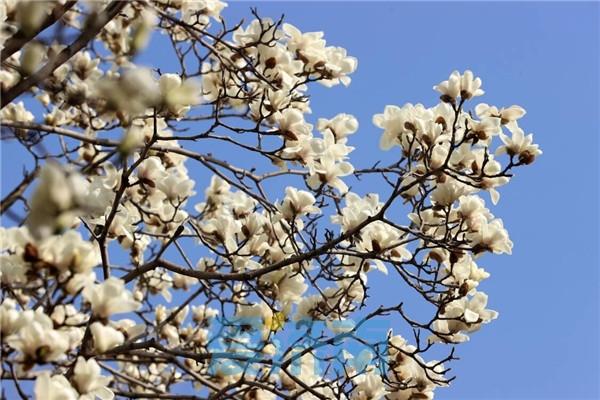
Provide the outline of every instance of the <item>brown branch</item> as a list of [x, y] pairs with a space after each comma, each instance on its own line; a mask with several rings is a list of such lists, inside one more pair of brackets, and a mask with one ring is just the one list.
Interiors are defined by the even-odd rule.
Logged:
[[55, 7], [38, 28], [31, 32], [26, 32], [22, 30], [17, 31], [13, 36], [8, 39], [3, 50], [0, 53], [0, 60], [3, 62], [12, 55], [23, 48], [23, 46], [33, 39], [43, 31], [61, 19], [65, 13], [71, 9], [77, 2], [77, 1], [70, 0], [63, 5], [59, 4]]
[[17, 84], [8, 90], [2, 92], [2, 96], [0, 109], [4, 107], [25, 92], [49, 77], [55, 70], [66, 62], [83, 48], [91, 41], [92, 41], [108, 22], [112, 20], [123, 8], [129, 2], [118, 0], [113, 0], [105, 9], [105, 10], [94, 18], [86, 28], [74, 42], [65, 48], [52, 59], [47, 62], [46, 65], [33, 74], [22, 80]]
[[29, 185], [36, 177], [39, 171], [39, 167], [36, 167], [33, 171], [25, 175], [21, 183], [14, 188], [6, 197], [1, 200], [0, 205], [0, 214], [2, 214], [10, 208], [22, 195]]

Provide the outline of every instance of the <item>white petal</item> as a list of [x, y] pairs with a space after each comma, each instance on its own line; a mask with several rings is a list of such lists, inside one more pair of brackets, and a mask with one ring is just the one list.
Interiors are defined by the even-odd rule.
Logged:
[[476, 313], [468, 309], [464, 311], [464, 320], [468, 323], [473, 323], [479, 320], [479, 315]]
[[500, 194], [499, 193], [496, 189], [490, 189], [489, 191], [493, 205], [497, 205], [498, 202], [500, 198]]

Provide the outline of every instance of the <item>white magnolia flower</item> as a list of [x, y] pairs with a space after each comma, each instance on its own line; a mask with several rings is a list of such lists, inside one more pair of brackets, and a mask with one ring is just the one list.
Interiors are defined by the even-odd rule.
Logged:
[[450, 76], [448, 80], [444, 81], [437, 85], [432, 88], [440, 93], [441, 93], [444, 101], [449, 101], [456, 98], [460, 95], [461, 89], [461, 77], [459, 71], [453, 71]]
[[[356, 244], [356, 249], [360, 251], [369, 253], [373, 252], [378, 255], [399, 261], [411, 258], [411, 253], [407, 250], [401, 242], [402, 235], [400, 231], [393, 227], [381, 221], [376, 221], [363, 228], [360, 232], [360, 238]], [[387, 275], [387, 269], [381, 260], [376, 259], [371, 261], [374, 265], [368, 263], [363, 267], [366, 272], [373, 266]]]
[[159, 268], [156, 268], [144, 274], [144, 282], [150, 293], [154, 295], [161, 294], [164, 299], [168, 302], [171, 302], [172, 298], [171, 289], [173, 285], [173, 279], [169, 273], [163, 269]]
[[18, 321], [20, 313], [16, 308], [16, 301], [7, 297], [0, 306], [0, 333], [4, 339], [17, 331], [18, 327]]
[[213, 236], [217, 244], [222, 244], [228, 252], [234, 252], [238, 246], [236, 239], [237, 234], [241, 233], [241, 223], [227, 215], [221, 214], [216, 217], [206, 222], [202, 228], [204, 232]]
[[384, 112], [380, 114], [375, 114], [372, 119], [373, 124], [378, 127], [384, 129], [379, 145], [382, 150], [387, 150], [396, 145], [400, 145], [402, 136], [413, 132], [414, 122], [416, 118], [414, 106], [409, 103], [402, 107], [392, 105], [388, 105], [384, 108]]
[[139, 178], [145, 186], [153, 189], [156, 188], [159, 182], [166, 177], [167, 173], [165, 168], [160, 158], [156, 156], [152, 156], [147, 158], [139, 164], [136, 171]]
[[473, 74], [470, 70], [466, 70], [462, 75], [457, 71], [453, 71], [448, 80], [444, 81], [432, 88], [442, 94], [442, 101], [447, 102], [454, 102], [459, 95], [464, 100], [483, 95], [484, 91], [480, 88], [482, 83], [480, 78], [474, 78]]
[[525, 164], [530, 164], [534, 161], [536, 157], [542, 154], [542, 151], [540, 150], [538, 145], [533, 143], [533, 135], [531, 134], [525, 136], [523, 130], [518, 126], [516, 122], [511, 122], [506, 125], [513, 136], [510, 138], [502, 133], [501, 132], [500, 137], [504, 144], [505, 145], [499, 147], [496, 151], [497, 155], [505, 153], [509, 154], [511, 156], [519, 156], [519, 161]]
[[[311, 386], [321, 378], [318, 373], [317, 364], [318, 362], [313, 354], [309, 352], [307, 352], [292, 362], [288, 372], [295, 376], [306, 385]], [[287, 388], [293, 389], [300, 386], [281, 369], [279, 376], [284, 387]], [[304, 349], [293, 349], [286, 357], [292, 357], [292, 356]], [[311, 399], [314, 397], [302, 397], [302, 399]]]
[[[99, 98], [106, 99], [111, 110], [118, 111], [125, 114], [136, 115], [143, 112], [148, 108], [158, 104], [161, 98], [160, 89], [157, 81], [149, 69], [137, 67], [127, 69], [120, 75], [116, 74], [103, 76], [95, 82], [94, 87], [93, 95]], [[108, 31], [113, 30], [116, 35], [121, 35], [125, 40], [129, 39], [127, 35], [123, 35], [124, 28], [117, 23], [117, 20], [112, 20], [104, 27]]]
[[335, 157], [329, 154], [325, 154], [320, 159], [318, 163], [316, 163], [314, 168], [315, 173], [309, 176], [307, 180], [308, 185], [313, 189], [318, 189], [321, 185], [326, 184], [336, 189], [341, 193], [345, 193], [348, 191], [348, 187], [341, 178], [342, 177], [349, 175], [354, 171], [354, 167], [349, 162], [336, 162]]
[[239, 324], [261, 332], [263, 340], [267, 338], [272, 330], [276, 330], [278, 321], [274, 319], [274, 314], [272, 309], [264, 302], [261, 301], [254, 304], [238, 304], [235, 317], [239, 322]]
[[[443, 365], [435, 361], [425, 362], [419, 354], [413, 354], [417, 350], [415, 346], [408, 344], [404, 338], [400, 335], [396, 335], [391, 337], [388, 343], [388, 353], [390, 361], [390, 369], [387, 376], [390, 382], [396, 384], [400, 383], [406, 385], [407, 389], [394, 389], [385, 397], [391, 400], [401, 400], [422, 399], [432, 400], [434, 396], [434, 389], [439, 386], [430, 380], [432, 379], [443, 380]], [[424, 365], [431, 367], [427, 372], [424, 367]]]
[[159, 82], [159, 86], [163, 102], [170, 113], [178, 117], [183, 116], [190, 108], [190, 106], [199, 104], [201, 101], [202, 92], [199, 81], [191, 79], [182, 80], [179, 75], [169, 73], [161, 75]]
[[218, 315], [219, 315], [219, 310], [209, 307], [203, 304], [197, 306], [192, 306], [192, 310], [193, 320], [199, 324], [203, 324], [207, 323]]
[[[20, 79], [20, 75], [15, 71], [11, 71], [6, 69], [0, 70], [0, 90], [5, 91], [9, 89], [18, 83]], [[2, 47], [2, 40], [1, 40], [3, 33], [0, 33], [0, 47]], [[11, 103], [5, 107], [2, 111], [9, 108], [11, 104], [15, 103]], [[0, 112], [0, 116], [3, 120], [4, 116]], [[2, 7], [0, 4], [0, 9]], [[9, 60], [12, 58], [10, 56]], [[14, 121], [14, 116], [12, 120]]]
[[303, 63], [299, 60], [295, 60], [293, 55], [282, 45], [266, 46], [262, 45], [257, 47], [261, 63], [260, 67], [264, 76], [271, 80], [276, 81], [278, 85], [284, 88], [292, 88], [298, 80], [297, 75], [301, 73], [303, 68]]
[[379, 200], [379, 196], [375, 193], [369, 193], [363, 198], [352, 192], [348, 192], [345, 196], [345, 207], [341, 209], [341, 214], [338, 214], [331, 217], [333, 223], [341, 225], [341, 231], [344, 232], [354, 228], [368, 218], [377, 214], [383, 205]]
[[312, 148], [315, 154], [315, 157], [319, 157], [322, 155], [327, 154], [333, 157], [336, 162], [345, 160], [347, 155], [354, 150], [355, 147], [347, 146], [345, 140], [337, 141], [333, 132], [329, 129], [327, 129], [322, 132], [324, 138], [316, 138], [312, 140]]
[[108, 318], [114, 314], [131, 312], [139, 308], [140, 304], [134, 300], [131, 292], [125, 288], [125, 284], [123, 280], [114, 277], [110, 277], [105, 281], [101, 283], [86, 287], [83, 291], [83, 297], [91, 304], [92, 312], [97, 316], [101, 318]]
[[283, 23], [283, 30], [287, 37], [287, 49], [291, 52], [298, 55], [300, 59], [304, 62], [307, 67], [314, 68], [314, 65], [319, 62], [323, 62], [326, 58], [325, 49], [326, 42], [323, 38], [324, 34], [323, 32], [306, 32], [304, 33], [294, 26], [288, 23]]
[[109, 377], [103, 377], [101, 374], [101, 369], [97, 362], [93, 359], [86, 360], [80, 356], [78, 358], [74, 368], [72, 381], [74, 386], [80, 394], [79, 400], [94, 400], [98, 398], [102, 400], [112, 400], [114, 396], [113, 392], [107, 387], [113, 378]]
[[31, 209], [27, 219], [26, 224], [31, 234], [38, 239], [47, 237], [58, 231], [65, 229], [73, 225], [77, 216], [81, 213], [86, 204], [85, 198], [87, 194], [88, 182], [79, 174], [55, 163], [46, 163], [41, 171], [38, 185], [30, 201]]
[[276, 29], [277, 24], [275, 24], [273, 20], [269, 18], [263, 18], [259, 19], [254, 19], [246, 28], [240, 27], [234, 32], [233, 37], [234, 42], [241, 45], [245, 45], [254, 42], [258, 42], [265, 34], [276, 39], [280, 39], [283, 35], [281, 31]]
[[481, 103], [476, 106], [475, 109], [476, 114], [481, 118], [484, 117], [495, 117], [500, 119], [501, 124], [505, 125], [510, 122], [513, 122], [521, 118], [526, 114], [526, 110], [521, 107], [517, 105], [513, 105], [509, 107], [499, 109], [495, 106], [491, 106], [485, 103]]
[[129, 154], [133, 151], [139, 147], [143, 145], [147, 138], [145, 134], [144, 130], [141, 126], [137, 125], [132, 125], [127, 129], [125, 130], [122, 138], [119, 144], [119, 149], [121, 153], [125, 154]]
[[50, 317], [57, 326], [66, 325], [83, 325], [87, 321], [88, 317], [84, 314], [80, 312], [71, 304], [58, 304], [54, 309]]
[[198, 282], [198, 279], [193, 277], [176, 273], [173, 273], [173, 279], [172, 277], [173, 287], [177, 289], [187, 290]]
[[299, 110], [295, 108], [288, 108], [283, 111], [274, 115], [279, 129], [282, 135], [286, 140], [292, 142], [288, 145], [286, 141], [286, 146], [294, 146], [294, 143], [304, 137], [311, 137], [313, 126], [305, 121], [303, 113]]
[[75, 389], [71, 385], [64, 375], [58, 375], [50, 376], [49, 371], [44, 371], [36, 379], [34, 390], [36, 400], [79, 400], [79, 395]]
[[198, 212], [206, 212], [205, 208], [213, 207], [217, 207], [223, 204], [227, 200], [230, 195], [230, 190], [231, 186], [228, 182], [216, 175], [213, 175], [211, 178], [210, 185], [205, 189], [205, 193], [206, 203], [202, 203], [198, 204], [195, 208]]
[[80, 51], [73, 56], [68, 63], [72, 66], [72, 71], [82, 80], [91, 79], [89, 80], [94, 80], [100, 77], [102, 73], [98, 66], [100, 63], [100, 59], [91, 56], [90, 52], [86, 51]]
[[441, 315], [442, 319], [437, 319], [434, 323], [434, 331], [440, 335], [430, 335], [429, 340], [433, 342], [449, 342], [458, 343], [470, 340], [469, 336], [464, 333], [473, 332], [479, 330], [482, 324], [486, 324], [497, 318], [498, 312], [486, 308], [488, 297], [485, 293], [475, 291], [470, 298], [464, 297], [453, 301], [445, 305], [444, 311]]
[[500, 119], [496, 118], [488, 117], [482, 117], [479, 121], [475, 120], [471, 120], [470, 127], [471, 130], [478, 140], [485, 144], [489, 144], [491, 137], [498, 135], [501, 131]]
[[63, 357], [70, 346], [70, 342], [68, 333], [63, 331], [55, 330], [51, 318], [44, 313], [40, 307], [35, 311], [31, 310], [27, 310], [20, 314], [16, 322], [17, 328], [17, 332], [7, 338], [6, 341], [10, 347], [18, 350], [24, 355], [26, 359], [39, 362], [47, 362], [59, 360]]
[[70, 271], [73, 273], [82, 273], [87, 274], [96, 266], [100, 264], [101, 260], [99, 249], [96, 244], [83, 240], [80, 233], [74, 230], [70, 230], [61, 235], [52, 236], [42, 242], [39, 247], [38, 254], [39, 258], [53, 265], [59, 272]]
[[54, 106], [51, 112], [44, 114], [44, 120], [45, 124], [53, 126], [60, 126], [65, 125], [71, 122], [71, 116], [64, 111], [55, 106]]
[[431, 194], [431, 200], [435, 205], [443, 207], [451, 205], [462, 196], [469, 192], [469, 187], [453, 179], [452, 180], [448, 179], [445, 183], [438, 184], [434, 190]]
[[457, 210], [459, 214], [465, 221], [470, 229], [474, 231], [478, 230], [482, 223], [486, 223], [494, 217], [486, 206], [485, 208], [485, 201], [480, 197], [476, 195], [466, 195], [459, 198], [459, 206]]
[[461, 78], [461, 89], [460, 94], [462, 98], [467, 100], [471, 98], [483, 95], [484, 91], [480, 88], [482, 83], [480, 78], [474, 78], [472, 71], [466, 70], [463, 74]]
[[476, 254], [486, 251], [489, 251], [498, 254], [504, 253], [511, 254], [512, 252], [513, 243], [509, 238], [508, 232], [504, 227], [501, 219], [496, 219], [487, 223], [482, 223], [478, 230], [467, 235], [471, 242]]
[[315, 200], [314, 196], [310, 192], [299, 190], [293, 187], [285, 187], [286, 195], [282, 203], [278, 205], [278, 208], [286, 220], [290, 221], [308, 214], [320, 213], [321, 211], [318, 207], [314, 206]]
[[125, 338], [122, 332], [109, 326], [105, 326], [100, 322], [95, 322], [91, 324], [90, 329], [94, 342], [94, 348], [98, 353], [103, 353], [115, 347], [124, 343]]
[[356, 386], [352, 392], [350, 398], [352, 400], [376, 400], [383, 399], [387, 392], [381, 376], [375, 367], [370, 366], [367, 371], [353, 378], [353, 382]]
[[358, 121], [354, 116], [342, 113], [331, 119], [319, 118], [317, 125], [317, 129], [322, 132], [329, 130], [335, 138], [335, 141], [339, 143], [345, 143], [348, 136], [354, 133], [358, 130]]
[[467, 293], [478, 286], [481, 281], [488, 278], [491, 275], [483, 269], [478, 267], [474, 260], [469, 255], [465, 255], [452, 265], [445, 265], [447, 277], [444, 283], [453, 284], [459, 287]]
[[296, 303], [301, 300], [302, 296], [308, 288], [304, 277], [300, 272], [294, 271], [293, 267], [288, 266], [288, 267], [275, 271], [269, 273], [262, 276], [259, 281], [261, 285], [265, 285], [265, 291], [270, 293], [275, 298], [285, 307]]
[[498, 314], [496, 311], [486, 309], [488, 298], [487, 294], [480, 292], [476, 292], [470, 299], [467, 304], [465, 308], [464, 316], [465, 322], [470, 323], [474, 323], [480, 321], [486, 323], [492, 320], [497, 318]]
[[194, 24], [198, 23], [206, 27], [209, 23], [211, 18], [216, 21], [222, 20], [220, 14], [225, 7], [227, 7], [227, 3], [217, 0], [182, 0], [181, 4], [182, 18], [183, 21], [189, 24]]
[[34, 115], [25, 108], [24, 103], [21, 101], [17, 103], [10, 103], [5, 106], [0, 112], [0, 120], [8, 122], [13, 122], [26, 123], [31, 122], [35, 119]]
[[340, 83], [347, 87], [350, 83], [351, 79], [348, 75], [352, 74], [356, 69], [358, 65], [358, 59], [347, 55], [347, 50], [341, 47], [330, 46], [326, 48], [326, 60], [324, 69], [327, 71], [327, 76], [331, 77], [331, 78], [320, 80], [319, 81], [323, 86], [330, 87], [334, 86]]
[[241, 218], [246, 216], [250, 214], [257, 204], [256, 200], [246, 194], [242, 191], [236, 191], [231, 193], [228, 199], [228, 204], [233, 214], [237, 218]]

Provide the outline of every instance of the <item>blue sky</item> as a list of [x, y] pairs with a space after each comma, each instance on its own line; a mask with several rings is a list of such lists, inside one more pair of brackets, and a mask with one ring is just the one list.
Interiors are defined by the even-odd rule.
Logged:
[[[519, 170], [512, 183], [501, 189], [502, 200], [492, 211], [502, 218], [515, 244], [512, 256], [483, 257], [480, 262], [492, 275], [480, 288], [490, 295], [490, 307], [500, 312], [499, 319], [472, 336], [472, 341], [457, 348], [460, 359], [452, 367], [458, 378], [450, 389], [436, 391], [438, 399], [599, 399], [599, 255], [598, 175], [599, 91], [599, 3], [501, 3], [309, 2], [232, 2], [224, 15], [230, 22], [249, 15], [249, 7], [256, 4], [261, 15], [275, 17], [285, 12], [287, 21], [305, 31], [324, 30], [329, 43], [344, 47], [360, 60], [350, 88], [312, 89], [313, 120], [343, 112], [356, 115], [362, 128], [349, 140], [356, 149], [351, 156], [355, 166], [368, 166], [378, 159], [393, 160], [394, 152], [382, 153], [377, 146], [381, 131], [370, 123], [373, 114], [381, 112], [386, 104], [422, 103], [434, 106], [438, 96], [430, 87], [447, 77], [453, 69], [471, 69], [482, 78], [486, 94], [480, 101], [501, 106], [519, 104], [528, 110], [520, 125], [533, 134], [544, 153], [532, 167]], [[398, 281], [374, 275], [372, 304], [398, 302], [403, 293], [412, 294]], [[19, 159], [4, 146], [2, 153], [2, 190], [12, 188]], [[364, 184], [360, 191], [378, 191], [378, 186]], [[166, 70], [176, 70], [167, 58], [161, 58]], [[148, 57], [153, 60], [162, 49], [158, 45]]]

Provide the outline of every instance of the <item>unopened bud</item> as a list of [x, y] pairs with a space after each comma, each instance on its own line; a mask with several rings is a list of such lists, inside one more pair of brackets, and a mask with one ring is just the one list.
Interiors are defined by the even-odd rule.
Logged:
[[24, 74], [30, 75], [37, 71], [44, 57], [44, 47], [38, 43], [32, 42], [25, 47], [21, 56], [21, 67]]

